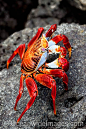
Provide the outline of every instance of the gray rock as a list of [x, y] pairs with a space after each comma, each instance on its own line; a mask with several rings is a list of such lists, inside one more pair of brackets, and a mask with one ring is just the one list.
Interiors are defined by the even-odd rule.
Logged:
[[55, 0], [50, 0], [52, 1], [47, 0], [45, 2], [45, 0], [43, 1], [39, 0], [38, 4], [39, 3], [39, 5], [37, 7], [37, 8], [31, 10], [30, 14], [28, 14], [27, 21], [25, 25], [26, 29], [28, 27], [32, 28], [37, 26], [41, 27], [42, 26], [48, 25], [53, 23], [52, 22], [59, 24], [60, 24], [61, 19], [67, 14], [67, 12], [65, 8], [61, 8], [59, 7], [60, 3], [62, 0], [57, 0], [59, 1]]
[[55, 5], [58, 4], [59, 5], [62, 0], [38, 0], [39, 5], [47, 6], [51, 5]]
[[51, 17], [43, 18], [37, 17], [39, 18], [32, 18], [31, 20], [27, 20], [25, 27], [26, 28], [31, 27], [29, 28], [34, 29], [32, 28], [38, 26], [41, 27], [43, 26], [43, 27], [49, 24], [58, 23], [59, 25], [60, 20], [56, 18], [51, 19], [53, 18]]
[[85, 11], [86, 9], [86, 0], [67, 0], [71, 5], [75, 7]]
[[[30, 109], [25, 113], [20, 122], [17, 126], [16, 122], [18, 118], [22, 112], [30, 98], [26, 88], [25, 82], [24, 85], [24, 92], [19, 102], [17, 107], [18, 111], [14, 111], [13, 109], [18, 92], [19, 86], [19, 81], [21, 74], [20, 68], [21, 62], [18, 55], [13, 60], [7, 71], [6, 67], [4, 64], [10, 56], [15, 49], [21, 44], [26, 43], [26, 46], [30, 40], [35, 34], [37, 30], [37, 27], [32, 30], [31, 30], [27, 28], [21, 31], [15, 33], [3, 42], [1, 43], [0, 50], [0, 61], [2, 65], [0, 67], [1, 67], [0, 76], [0, 129], [20, 129], [18, 128], [25, 129], [55, 129], [64, 128], [69, 129], [80, 128], [80, 127], [84, 129], [86, 126], [86, 95], [86, 25], [81, 26], [77, 24], [61, 24], [56, 31], [55, 34], [65, 34], [69, 39], [70, 43], [72, 47], [72, 56], [70, 60], [67, 58], [70, 64], [70, 67], [68, 72], [67, 73], [69, 79], [68, 86], [69, 88], [67, 92], [64, 91], [62, 80], [58, 79], [56, 79], [57, 84], [57, 88], [56, 105], [57, 116], [54, 116], [51, 96], [51, 90], [37, 83], [38, 87], [38, 91], [39, 93], [34, 103]], [[48, 30], [50, 26], [46, 26], [45, 28], [44, 26], [46, 32]], [[5, 62], [2, 64], [3, 60]]]

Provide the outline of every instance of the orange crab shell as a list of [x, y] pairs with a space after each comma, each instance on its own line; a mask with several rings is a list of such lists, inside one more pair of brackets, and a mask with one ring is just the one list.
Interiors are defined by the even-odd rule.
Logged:
[[46, 50], [46, 49], [48, 46], [48, 42], [43, 34], [42, 37], [35, 41], [33, 45], [32, 43], [32, 45], [28, 47], [27, 51], [26, 51], [22, 60], [21, 67], [21, 72], [24, 73], [28, 73], [29, 75], [37, 70], [41, 65], [42, 64], [47, 60], [47, 54], [48, 54]]

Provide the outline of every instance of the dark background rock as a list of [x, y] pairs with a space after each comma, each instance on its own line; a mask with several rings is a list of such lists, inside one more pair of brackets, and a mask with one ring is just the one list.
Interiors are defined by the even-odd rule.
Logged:
[[10, 1], [6, 0], [2, 1], [4, 0], [0, 0], [0, 41], [3, 41], [5, 39], [14, 32], [20, 30], [24, 28], [24, 25], [26, 21], [27, 17], [27, 16], [30, 12], [33, 7], [35, 8], [36, 6], [37, 8], [38, 2], [37, 0], [21, 0], [23, 1], [19, 0], [14, 0]]
[[[8, 70], [6, 68], [6, 62], [12, 53], [20, 44], [24, 43], [27, 45], [30, 40], [35, 34], [36, 33], [38, 28], [33, 28], [35, 29], [30, 30], [27, 28], [21, 31], [17, 32], [13, 34], [3, 42], [1, 43], [0, 50], [0, 62], [5, 62], [5, 65], [1, 64], [0, 79], [0, 128], [3, 129], [15, 129], [19, 128], [24, 129], [24, 128], [33, 129], [60, 129], [58, 128], [64, 129], [62, 128], [71, 129], [81, 129], [79, 128], [85, 129], [86, 125], [86, 25], [70, 24], [61, 24], [56, 31], [55, 34], [65, 34], [69, 39], [70, 43], [72, 47], [72, 55], [70, 60], [67, 58], [69, 62], [70, 66], [69, 70], [67, 73], [69, 79], [68, 86], [68, 90], [66, 93], [64, 90], [63, 84], [61, 79], [56, 79], [57, 84], [57, 88], [56, 105], [57, 116], [54, 116], [51, 95], [51, 90], [37, 83], [38, 87], [38, 93], [39, 93], [34, 103], [30, 109], [25, 113], [20, 122], [17, 126], [16, 123], [18, 117], [19, 117], [30, 98], [27, 90], [24, 82], [24, 92], [19, 102], [17, 107], [18, 111], [14, 111], [13, 109], [18, 93], [19, 85], [19, 81], [21, 74], [21, 67], [20, 69], [21, 61], [19, 57], [20, 56], [16, 56], [11, 63]], [[50, 25], [45, 27], [44, 26], [46, 32], [49, 29]]]
[[[1, 42], [7, 38], [8, 36], [17, 31], [24, 29], [26, 27], [33, 28], [39, 26], [44, 26], [50, 24], [57, 23], [59, 26], [62, 23], [72, 23], [72, 22], [81, 24], [85, 24], [86, 22], [86, 11], [83, 11], [73, 6], [73, 5], [77, 5], [78, 7], [78, 4], [74, 4], [74, 2], [70, 0], [35, 0], [21, 0], [23, 1], [17, 0], [8, 1], [6, 0], [0, 0], [0, 42]], [[80, 2], [82, 0], [76, 0]], [[71, 2], [73, 3], [71, 6]]]
[[83, 10], [86, 11], [86, 0], [67, 0], [69, 3], [70, 4], [75, 7], [81, 9], [79, 10]]

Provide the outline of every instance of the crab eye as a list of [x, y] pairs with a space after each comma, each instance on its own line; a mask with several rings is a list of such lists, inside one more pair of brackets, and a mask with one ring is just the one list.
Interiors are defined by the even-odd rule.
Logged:
[[52, 30], [55, 31], [57, 27], [57, 24], [55, 24], [51, 26]]
[[52, 31], [53, 32], [54, 32], [53, 28]]
[[43, 48], [42, 47], [41, 52], [45, 52], [45, 48]]

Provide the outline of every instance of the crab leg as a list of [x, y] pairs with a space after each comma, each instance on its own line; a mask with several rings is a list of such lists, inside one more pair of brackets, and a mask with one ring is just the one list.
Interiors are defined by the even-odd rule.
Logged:
[[20, 84], [19, 93], [16, 99], [16, 104], [15, 102], [14, 110], [16, 110], [16, 108], [17, 104], [21, 97], [23, 92], [23, 81], [25, 77], [24, 75], [21, 75], [20, 80]]
[[47, 74], [51, 75], [55, 77], [62, 78], [62, 80], [64, 84], [65, 90], [68, 90], [68, 79], [67, 75], [64, 70], [59, 69], [55, 69], [51, 70], [53, 69], [49, 69], [43, 68], [44, 69], [40, 68], [39, 67], [39, 71], [45, 74]]
[[30, 96], [31, 98], [27, 104], [24, 110], [18, 119], [17, 122], [18, 123], [24, 114], [32, 105], [33, 104], [38, 93], [37, 85], [36, 84], [34, 80], [30, 77], [29, 77], [25, 79], [27, 88]]
[[72, 49], [68, 39], [65, 35], [58, 34], [60, 35], [57, 35], [50, 40], [49, 43], [49, 47], [52, 45], [58, 44], [59, 42], [63, 40], [63, 43], [67, 50], [68, 50], [69, 54], [69, 59], [71, 56], [71, 51]]
[[69, 67], [69, 61], [68, 63], [67, 59], [63, 58], [57, 58], [57, 59], [53, 61], [50, 63], [45, 63], [45, 66], [49, 68], [55, 68], [56, 69], [60, 67], [65, 71], [68, 71]]
[[43, 26], [42, 28], [41, 26], [38, 30], [38, 31], [34, 37], [32, 38], [28, 44], [28, 47], [32, 45], [35, 41], [39, 39], [41, 35], [44, 30]]
[[25, 49], [25, 44], [21, 44], [13, 53], [10, 57], [7, 62], [7, 70], [9, 66], [9, 64], [15, 56], [15, 55], [19, 54], [20, 58], [22, 59], [24, 55]]
[[56, 91], [56, 83], [54, 79], [49, 75], [45, 74], [37, 74], [36, 76], [35, 72], [33, 75], [36, 80], [41, 84], [51, 89], [52, 87], [51, 95], [53, 102], [53, 107], [55, 116], [56, 114], [56, 109], [55, 105]]

